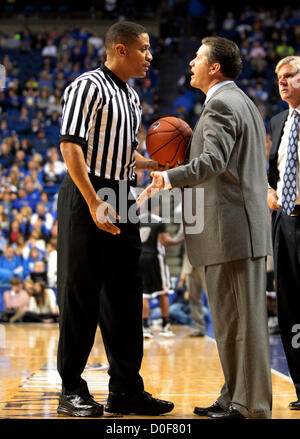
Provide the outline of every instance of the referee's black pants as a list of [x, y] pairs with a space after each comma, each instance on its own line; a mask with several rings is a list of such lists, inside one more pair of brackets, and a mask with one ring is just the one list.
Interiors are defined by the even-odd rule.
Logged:
[[300, 398], [300, 339], [299, 335], [300, 327], [300, 216], [288, 216], [280, 208], [277, 213], [274, 224], [273, 232], [274, 248], [274, 262], [277, 297], [278, 322], [283, 345], [285, 352], [290, 374], [294, 384], [296, 392], [298, 398]]
[[[58, 370], [62, 379], [62, 392], [67, 394], [87, 392], [87, 384], [81, 377], [93, 345], [97, 327], [99, 323], [109, 365], [109, 391], [126, 392], [143, 390], [143, 380], [139, 374], [143, 353], [142, 312], [142, 283], [138, 271], [139, 258], [141, 247], [139, 231], [139, 225], [131, 223], [118, 224], [122, 233], [116, 236], [98, 229], [92, 219], [87, 205], [81, 194], [69, 175], [64, 180], [59, 191], [58, 206], [58, 301], [60, 313], [59, 321], [60, 331], [58, 350]], [[109, 184], [115, 192], [118, 207], [118, 184], [95, 177], [90, 179], [96, 191]]]

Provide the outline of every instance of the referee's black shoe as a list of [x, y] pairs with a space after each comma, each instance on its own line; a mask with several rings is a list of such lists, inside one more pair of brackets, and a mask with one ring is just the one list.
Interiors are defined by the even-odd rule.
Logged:
[[110, 413], [121, 414], [125, 414], [148, 415], [150, 416], [159, 415], [170, 412], [174, 408], [174, 404], [171, 402], [153, 398], [148, 392], [142, 391], [132, 393], [121, 393], [109, 392], [107, 403], [105, 410]]
[[67, 395], [61, 394], [59, 398], [59, 404], [57, 410], [58, 413], [66, 416], [79, 417], [99, 417], [103, 415], [103, 406], [97, 403], [89, 393], [85, 394], [77, 394]]

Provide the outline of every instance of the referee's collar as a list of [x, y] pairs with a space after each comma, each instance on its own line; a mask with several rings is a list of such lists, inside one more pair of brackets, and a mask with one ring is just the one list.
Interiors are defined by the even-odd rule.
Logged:
[[116, 84], [126, 92], [128, 91], [126, 82], [122, 81], [119, 77], [103, 64], [101, 67], [101, 68], [104, 72], [106, 74], [110, 76]]

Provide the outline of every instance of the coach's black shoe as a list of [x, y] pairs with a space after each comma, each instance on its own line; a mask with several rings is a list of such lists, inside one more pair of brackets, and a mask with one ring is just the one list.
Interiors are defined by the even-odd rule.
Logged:
[[196, 414], [199, 416], [207, 416], [208, 412], [215, 412], [213, 413], [221, 412], [224, 410], [219, 404], [216, 400], [211, 406], [207, 407], [195, 407], [194, 410], [194, 414]]
[[128, 414], [147, 415], [151, 416], [158, 415], [170, 412], [174, 408], [174, 404], [170, 402], [153, 398], [150, 394], [144, 391], [132, 393], [121, 393], [109, 392], [107, 403], [105, 410], [110, 413], [121, 414]]
[[298, 400], [290, 403], [289, 406], [290, 410], [300, 410], [300, 397]]
[[78, 394], [70, 395], [65, 395], [61, 394], [59, 398], [59, 404], [57, 410], [58, 413], [66, 416], [79, 417], [99, 417], [103, 415], [103, 406], [97, 403], [90, 394], [86, 394], [82, 395]]
[[214, 411], [208, 411], [207, 416], [211, 419], [246, 419], [245, 415], [244, 417], [238, 410], [236, 410], [231, 404], [228, 409], [216, 412]]

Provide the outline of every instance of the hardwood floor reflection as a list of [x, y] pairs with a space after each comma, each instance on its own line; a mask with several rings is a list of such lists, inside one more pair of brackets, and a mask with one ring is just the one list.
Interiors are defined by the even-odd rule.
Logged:
[[[61, 387], [60, 378], [56, 369], [56, 353], [58, 337], [58, 326], [54, 324], [10, 324], [0, 326], [0, 419], [46, 419], [61, 418], [56, 412], [58, 395]], [[169, 414], [164, 416], [165, 419], [200, 419], [192, 413], [195, 405], [209, 406], [216, 399], [223, 382], [223, 378], [214, 340], [210, 337], [198, 338], [188, 337], [190, 330], [183, 326], [172, 326], [176, 337], [164, 338], [155, 333], [154, 339], [144, 341], [144, 357], [141, 371], [145, 384], [145, 389], [155, 396], [173, 401], [176, 408]], [[107, 361], [100, 334], [98, 330], [94, 347], [91, 353], [84, 375], [89, 385], [90, 391], [98, 402], [105, 403], [108, 391]], [[291, 411], [286, 407], [295, 397], [294, 387], [287, 377], [274, 372], [272, 376], [273, 388], [273, 419], [300, 419], [300, 411]], [[114, 418], [114, 416], [105, 413], [105, 418]], [[123, 418], [134, 419], [134, 416], [124, 416]]]

